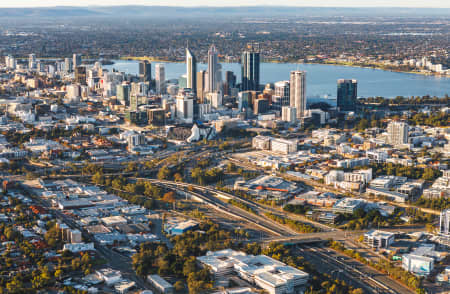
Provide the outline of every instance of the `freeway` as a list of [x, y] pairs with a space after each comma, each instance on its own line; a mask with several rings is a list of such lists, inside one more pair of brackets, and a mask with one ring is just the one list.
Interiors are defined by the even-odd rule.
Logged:
[[[209, 192], [209, 197], [212, 197], [216, 199], [216, 201], [220, 199], [233, 199], [243, 203], [250, 207], [252, 209], [263, 215], [267, 212], [277, 214], [281, 214], [290, 218], [312, 226], [320, 229], [326, 232], [330, 232], [338, 230], [338, 229], [310, 220], [305, 217], [290, 213], [285, 212], [265, 205], [224, 192], [215, 189], [207, 186], [202, 186], [194, 184], [164, 180], [151, 179], [145, 178], [135, 178], [138, 180], [143, 180], [175, 187], [173, 186], [186, 188], [190, 187], [197, 190]], [[281, 226], [278, 222], [276, 226]]]
[[378, 293], [401, 294], [411, 294], [415, 292], [396, 281], [392, 279], [388, 276], [368, 266], [335, 251], [318, 246], [313, 248], [307, 245], [304, 245], [298, 248], [298, 253], [311, 263], [315, 265], [318, 270], [325, 273], [333, 272], [337, 274], [336, 278], [342, 279], [355, 287], [360, 287], [367, 293]]
[[217, 198], [212, 196], [208, 193], [200, 193], [187, 190], [187, 186], [181, 185], [175, 182], [150, 179], [138, 178], [141, 180], [149, 181], [155, 184], [169, 187], [182, 193], [185, 193], [206, 203], [216, 210], [236, 218], [241, 219], [250, 223], [254, 226], [258, 227], [263, 230], [277, 236], [283, 236], [285, 237], [296, 236], [299, 234], [291, 229], [283, 226], [269, 219], [253, 214], [242, 209], [227, 203]]

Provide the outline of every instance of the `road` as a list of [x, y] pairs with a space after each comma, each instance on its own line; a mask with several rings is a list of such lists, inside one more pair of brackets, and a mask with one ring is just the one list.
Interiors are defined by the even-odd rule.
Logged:
[[209, 193], [201, 192], [188, 191], [186, 186], [179, 183], [168, 181], [164, 181], [153, 179], [138, 178], [138, 180], [142, 180], [149, 181], [156, 184], [171, 188], [181, 193], [187, 193], [192, 198], [196, 198], [209, 205], [213, 208], [231, 216], [246, 221], [259, 228], [276, 236], [298, 236], [297, 232], [289, 228], [283, 226], [269, 219], [251, 213], [223, 201], [216, 197], [211, 196]]
[[[246, 199], [224, 192], [215, 189], [207, 186], [202, 186], [194, 184], [164, 180], [151, 179], [145, 178], [135, 178], [138, 180], [150, 181], [154, 183], [159, 183], [167, 186], [176, 187], [181, 187], [186, 188], [190, 187], [198, 191], [210, 192], [206, 195], [213, 201], [219, 201], [223, 203], [220, 199], [232, 199], [236, 200], [245, 204], [262, 216], [267, 212], [285, 216], [320, 229], [326, 232], [332, 232], [338, 230], [338, 229], [316, 222], [305, 217], [286, 212]], [[273, 221], [278, 227], [283, 226]], [[294, 232], [290, 229], [284, 226], [292, 232]], [[299, 234], [296, 231], [295, 235]], [[250, 214], [254, 217], [256, 215]], [[264, 219], [268, 220], [265, 216]]]
[[336, 278], [341, 279], [357, 288], [362, 288], [367, 293], [378, 293], [401, 294], [412, 294], [416, 292], [404, 286], [398, 282], [392, 279], [385, 274], [381, 273], [370, 267], [333, 250], [325, 248], [319, 246], [313, 247], [306, 245], [298, 246], [298, 253], [311, 263], [315, 265], [317, 270], [324, 273], [332, 274]]

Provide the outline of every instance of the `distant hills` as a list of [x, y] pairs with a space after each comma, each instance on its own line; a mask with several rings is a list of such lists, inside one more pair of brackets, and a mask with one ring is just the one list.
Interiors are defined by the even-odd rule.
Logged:
[[320, 16], [324, 17], [345, 16], [359, 16], [363, 17], [380, 16], [408, 16], [412, 17], [433, 16], [439, 16], [448, 17], [450, 14], [450, 8], [399, 8], [395, 7], [367, 8], [299, 7], [275, 6], [226, 7], [179, 7], [157, 6], [100, 6], [74, 7], [63, 6], [59, 7], [14, 8], [0, 8], [0, 18], [18, 18], [22, 17], [45, 18], [90, 17], [94, 16], [99, 17], [117, 17], [121, 18], [136, 17], [172, 18], [213, 17], [266, 17], [283, 16], [287, 17], [304, 16]]

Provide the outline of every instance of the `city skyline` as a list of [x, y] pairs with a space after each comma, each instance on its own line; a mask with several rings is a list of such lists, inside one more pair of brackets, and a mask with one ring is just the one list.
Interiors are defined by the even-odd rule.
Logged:
[[[47, 0], [38, 2], [34, 0], [20, 0], [13, 3], [1, 3], [0, 8], [13, 8], [36, 7], [72, 6], [80, 7], [82, 6], [119, 6], [134, 5], [157, 6], [169, 6], [192, 7], [200, 6], [209, 7], [225, 7], [262, 6], [280, 6], [278, 2], [271, 0], [265, 0], [259, 1], [253, 0], [239, 1], [235, 0], [210, 3], [209, 1], [201, 0], [195, 0], [188, 3], [184, 1], [167, 1], [145, 0], [134, 0], [130, 1], [118, 0], [103, 0], [97, 1], [92, 5], [92, 1], [86, 0], [81, 0], [77, 1], [71, 0]], [[393, 7], [416, 8], [450, 8], [450, 3], [444, 3], [438, 0], [424, 1], [415, 0], [411, 1], [402, 0], [392, 3], [392, 1], [384, 0], [371, 1], [370, 3], [362, 3], [358, 1], [350, 0], [345, 1], [329, 0], [319, 2], [307, 0], [296, 1], [291, 1], [289, 5], [281, 5], [287, 7], [350, 7]]]

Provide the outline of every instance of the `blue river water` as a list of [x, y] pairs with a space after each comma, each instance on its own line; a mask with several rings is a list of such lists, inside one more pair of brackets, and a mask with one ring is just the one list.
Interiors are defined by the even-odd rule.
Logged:
[[[422, 96], [426, 95], [442, 97], [447, 94], [450, 95], [450, 77], [427, 76], [416, 74], [393, 72], [375, 69], [343, 66], [314, 64], [274, 63], [261, 63], [261, 84], [272, 83], [284, 80], [288, 80], [290, 71], [295, 70], [303, 70], [307, 72], [307, 85], [306, 87], [307, 97], [317, 97], [327, 95], [332, 97], [336, 97], [337, 85], [337, 79], [354, 79], [358, 80], [358, 97], [373, 97], [380, 96], [388, 98], [394, 98], [398, 96], [410, 97], [411, 96]], [[138, 61], [119, 60], [115, 60], [113, 65], [103, 66], [107, 69], [113, 69], [132, 74], [138, 74]], [[163, 62], [165, 65], [166, 80], [173, 79], [178, 79], [181, 75], [186, 73], [186, 67], [184, 63], [177, 63]], [[241, 70], [240, 63], [222, 63], [222, 72], [232, 70], [237, 77], [240, 82]], [[207, 64], [197, 64], [197, 70], [206, 70]], [[153, 77], [154, 75], [154, 66], [152, 66]]]

